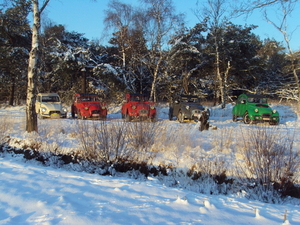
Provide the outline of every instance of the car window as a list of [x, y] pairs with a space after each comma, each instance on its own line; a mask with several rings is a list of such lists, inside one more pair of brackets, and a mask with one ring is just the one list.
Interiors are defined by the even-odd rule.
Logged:
[[199, 99], [197, 98], [191, 98], [190, 97], [189, 102], [198, 103], [199, 103]]
[[267, 99], [265, 98], [248, 98], [248, 102], [253, 103], [267, 103]]
[[183, 102], [188, 102], [189, 101], [188, 98], [184, 97], [182, 97], [181, 100]]
[[244, 98], [240, 98], [239, 100], [238, 98], [238, 103], [241, 104], [245, 104], [245, 99]]
[[59, 98], [56, 96], [42, 96], [42, 102], [60, 102]]
[[131, 96], [130, 99], [132, 101], [141, 101], [142, 100], [142, 96], [138, 96], [134, 95], [135, 96]]
[[91, 101], [91, 98], [89, 97], [81, 97], [80, 100], [83, 101]]

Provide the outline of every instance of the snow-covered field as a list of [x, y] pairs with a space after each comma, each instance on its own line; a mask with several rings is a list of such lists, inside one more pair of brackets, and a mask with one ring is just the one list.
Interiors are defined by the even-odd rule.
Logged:
[[[118, 173], [114, 176], [104, 176], [82, 172], [74, 171], [69, 167], [47, 167], [36, 161], [25, 161], [22, 155], [2, 154], [0, 158], [0, 224], [300, 224], [300, 202], [296, 200], [290, 202], [297, 203], [271, 204], [246, 199], [242, 194], [217, 195], [201, 194], [194, 188], [185, 184], [183, 180], [181, 185], [174, 187], [154, 177], [133, 179], [127, 174]], [[256, 129], [254, 125], [246, 125], [241, 122], [232, 122], [231, 113], [232, 105], [228, 105], [223, 110], [217, 107], [211, 109], [210, 124], [217, 129], [200, 132], [197, 124], [191, 123], [181, 124], [176, 121], [168, 121], [168, 109], [166, 105], [160, 105], [157, 124], [165, 128], [167, 133], [178, 134], [175, 147], [170, 143], [166, 146], [157, 145], [158, 149], [163, 149], [162, 153], [158, 153], [151, 163], [155, 165], [162, 164], [167, 165], [171, 164], [181, 169], [188, 168], [201, 160], [219, 158], [228, 168], [233, 162], [233, 158], [238, 158], [238, 153], [233, 150], [241, 141], [240, 133], [248, 129]], [[39, 121], [39, 134], [28, 134], [24, 132], [25, 122], [25, 106], [0, 108], [1, 133], [15, 140], [38, 141], [43, 142], [44, 149], [51, 151], [58, 149], [62, 153], [68, 153], [79, 147], [75, 132], [77, 120], [69, 119]], [[300, 149], [300, 121], [291, 106], [281, 105], [274, 105], [273, 108], [279, 111], [281, 118], [279, 126], [266, 126], [272, 131], [284, 134], [280, 138], [293, 135], [295, 149]], [[113, 123], [120, 120], [120, 108], [112, 106], [106, 123]], [[18, 141], [14, 141], [14, 147], [18, 147]], [[87, 121], [88, 124], [96, 121]]]

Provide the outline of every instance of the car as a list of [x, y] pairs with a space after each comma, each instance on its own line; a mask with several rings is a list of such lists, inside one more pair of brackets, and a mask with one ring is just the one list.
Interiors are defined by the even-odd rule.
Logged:
[[169, 120], [173, 120], [174, 117], [177, 117], [177, 120], [181, 123], [185, 122], [186, 121], [191, 121], [200, 122], [199, 130], [201, 131], [210, 129], [209, 128], [209, 124], [208, 119], [209, 121], [210, 112], [208, 108], [206, 108], [200, 104], [200, 100], [197, 96], [193, 95], [180, 95], [176, 97], [175, 96], [175, 100], [169, 104]]
[[97, 94], [87, 93], [76, 93], [74, 96], [74, 102], [71, 107], [71, 112], [72, 118], [76, 118], [76, 114], [78, 119], [101, 119], [106, 120], [108, 111], [107, 108], [107, 104], [103, 102], [101, 102], [99, 97]]
[[268, 123], [272, 125], [276, 125], [278, 124], [280, 119], [278, 111], [274, 110], [269, 106], [267, 97], [263, 96], [264, 95], [250, 94], [243, 94], [239, 95], [235, 104], [235, 105], [232, 110], [232, 117], [234, 122], [236, 122], [237, 121], [240, 116], [245, 124], [256, 123]]
[[38, 118], [42, 119], [47, 118], [66, 118], [67, 116], [67, 108], [63, 107], [62, 104], [61, 100], [58, 94], [56, 93], [41, 93], [37, 94], [35, 106], [36, 112], [38, 116]]
[[150, 120], [151, 122], [155, 122], [156, 118], [156, 112], [155, 103], [149, 101], [147, 96], [143, 94], [135, 93], [131, 93], [129, 94], [125, 94], [125, 99], [123, 104], [121, 108], [122, 119], [125, 119], [125, 121], [139, 120], [141, 121]]

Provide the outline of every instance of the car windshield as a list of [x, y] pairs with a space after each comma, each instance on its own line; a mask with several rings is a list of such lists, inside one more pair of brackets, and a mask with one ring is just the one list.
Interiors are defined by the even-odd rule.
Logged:
[[267, 103], [267, 98], [248, 98], [248, 102], [251, 103]]
[[93, 96], [82, 96], [81, 98], [80, 96], [80, 101], [97, 101], [97, 97]]
[[192, 103], [199, 103], [199, 99], [198, 98], [188, 97], [182, 97], [181, 100], [183, 102], [189, 103], [187, 102]]
[[130, 96], [130, 101], [144, 101], [144, 96], [140, 95], [134, 95]]
[[57, 96], [42, 96], [42, 102], [60, 102], [59, 97]]
[[199, 103], [199, 99], [197, 98], [191, 98], [190, 97], [189, 102], [198, 103]]

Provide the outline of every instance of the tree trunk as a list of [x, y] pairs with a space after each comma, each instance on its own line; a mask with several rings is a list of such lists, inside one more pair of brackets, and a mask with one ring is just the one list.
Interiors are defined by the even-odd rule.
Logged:
[[81, 91], [82, 93], [86, 93], [86, 69], [84, 68], [80, 71], [82, 71], [81, 78]]
[[156, 90], [156, 83], [159, 71], [159, 69], [162, 59], [162, 57], [160, 56], [156, 65], [153, 76], [153, 81], [151, 87], [150, 99], [154, 101], [155, 102], [157, 101]]
[[216, 71], [218, 83], [219, 93], [220, 91], [221, 103], [225, 102], [224, 101], [224, 86], [222, 77], [220, 71], [220, 63], [219, 50], [218, 45], [216, 40], [216, 67]]
[[13, 75], [11, 82], [12, 82], [11, 87], [9, 101], [9, 105], [12, 106], [13, 106], [15, 93], [15, 78]]
[[26, 108], [26, 131], [30, 133], [31, 132], [38, 132], [37, 117], [35, 109], [36, 91], [37, 66], [39, 46], [38, 47], [39, 42], [40, 16], [38, 5], [38, 0], [32, 0], [33, 8], [33, 12], [34, 20], [32, 28], [32, 45], [31, 50], [29, 54], [28, 75], [27, 91]]
[[227, 97], [227, 84], [229, 73], [230, 68], [231, 70], [231, 66], [230, 61], [228, 61], [227, 66], [226, 72], [224, 74], [224, 80], [223, 84], [224, 96], [222, 103], [222, 108], [224, 109], [226, 107]]

